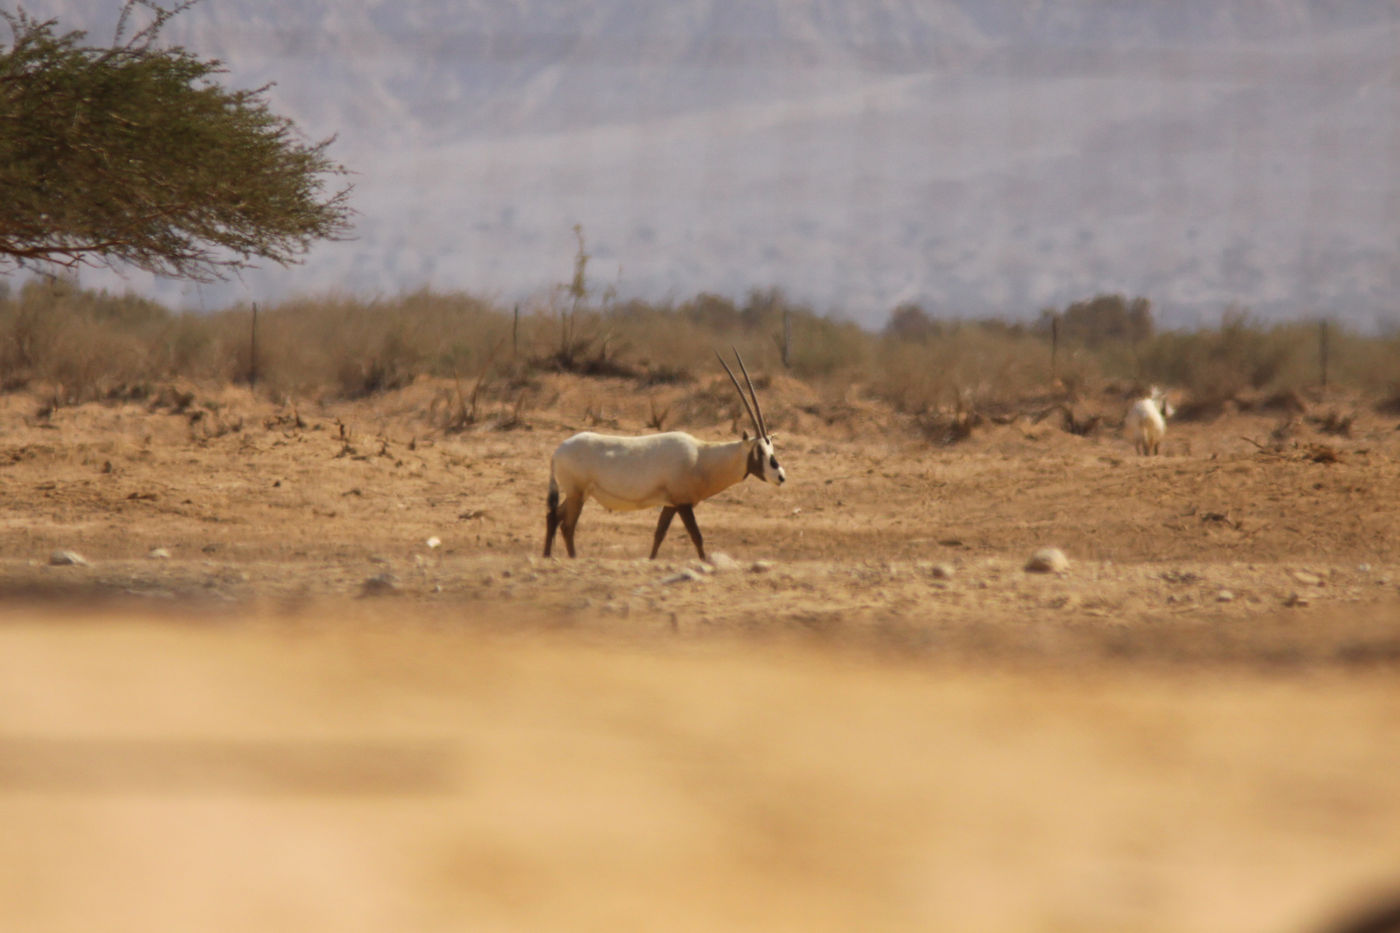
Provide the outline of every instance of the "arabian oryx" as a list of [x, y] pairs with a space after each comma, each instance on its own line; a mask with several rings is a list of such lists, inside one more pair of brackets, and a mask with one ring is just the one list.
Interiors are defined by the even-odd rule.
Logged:
[[1128, 411], [1124, 425], [1138, 452], [1143, 455], [1157, 455], [1160, 451], [1160, 446], [1166, 432], [1166, 419], [1174, 414], [1174, 410], [1163, 391], [1153, 385], [1147, 397], [1136, 400]]
[[719, 359], [741, 397], [757, 435], [725, 443], [700, 440], [682, 431], [623, 437], [584, 432], [566, 439], [553, 453], [547, 504], [547, 528], [543, 556], [550, 556], [556, 528], [561, 530], [569, 557], [575, 557], [574, 533], [585, 499], [591, 496], [609, 510], [636, 510], [657, 507], [661, 509], [649, 557], [655, 559], [674, 515], [679, 514], [701, 559], [705, 559], [704, 543], [693, 512], [694, 506], [752, 475], [778, 486], [787, 478], [775, 455], [753, 385], [739, 353], [734, 350], [752, 399], [752, 406], [727, 362]]

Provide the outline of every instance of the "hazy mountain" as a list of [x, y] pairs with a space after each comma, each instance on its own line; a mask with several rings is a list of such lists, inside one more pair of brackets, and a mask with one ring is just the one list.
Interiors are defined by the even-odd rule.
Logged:
[[[1233, 302], [1274, 317], [1328, 313], [1365, 325], [1400, 321], [1400, 5], [1369, 0], [1144, 0], [1108, 4], [1078, 0], [677, 0], [659, 5], [635, 0], [366, 0], [207, 0], [173, 21], [166, 37], [227, 64], [233, 84], [275, 83], [273, 103], [314, 137], [338, 134], [333, 154], [357, 173], [358, 240], [318, 247], [304, 266], [259, 271], [215, 290], [129, 280], [204, 307], [330, 289], [382, 294], [424, 285], [539, 298], [570, 273], [575, 222], [584, 225], [597, 282], [652, 299], [779, 285], [792, 296], [878, 325], [898, 301], [918, 301], [933, 313], [1027, 315], [1108, 289], [1149, 296], [1168, 320], [1212, 319]], [[108, 40], [114, 15], [96, 18], [91, 0], [54, 0], [25, 7]]]

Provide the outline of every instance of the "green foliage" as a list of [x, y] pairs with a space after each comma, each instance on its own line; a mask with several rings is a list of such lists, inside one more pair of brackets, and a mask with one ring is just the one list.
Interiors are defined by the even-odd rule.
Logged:
[[60, 32], [55, 21], [35, 21], [23, 13], [1, 13], [10, 25], [13, 41], [0, 49], [0, 257], [20, 265], [124, 263], [159, 274], [208, 280], [265, 259], [284, 264], [296, 261], [316, 240], [343, 237], [349, 228], [348, 187], [328, 192], [325, 179], [345, 172], [325, 155], [331, 140], [309, 145], [301, 143], [291, 122], [268, 111], [262, 90], [224, 90], [215, 81], [223, 72], [218, 62], [202, 60], [183, 49], [155, 46], [161, 26], [191, 3], [168, 9], [128, 0], [122, 16], [123, 28], [138, 5], [156, 12], [152, 24], [108, 48], [89, 47], [84, 32]]

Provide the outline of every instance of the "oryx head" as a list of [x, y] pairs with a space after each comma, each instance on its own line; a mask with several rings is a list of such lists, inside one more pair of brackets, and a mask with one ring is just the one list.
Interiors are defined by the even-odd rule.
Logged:
[[772, 437], [767, 431], [757, 397], [741, 356], [735, 348], [731, 347], [734, 351], [748, 389], [747, 397], [731, 369], [716, 350], [716, 355], [735, 387], [751, 419], [756, 435], [752, 440], [748, 462], [748, 473], [777, 486], [785, 482], [786, 476], [776, 457]]
[[1150, 398], [1164, 418], [1170, 418], [1175, 414], [1175, 410], [1168, 399], [1166, 393], [1156, 385], [1150, 387]]

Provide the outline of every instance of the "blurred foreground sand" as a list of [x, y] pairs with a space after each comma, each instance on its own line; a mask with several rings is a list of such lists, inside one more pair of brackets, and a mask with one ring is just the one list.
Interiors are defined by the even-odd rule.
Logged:
[[1323, 672], [1303, 677], [1131, 670], [970, 671], [792, 644], [634, 642], [528, 628], [516, 635], [411, 618], [379, 602], [299, 617], [144, 618], [117, 613], [6, 612], [0, 623], [0, 899], [9, 930], [1008, 930], [1286, 931], [1307, 929], [1338, 907], [1395, 879], [1400, 853], [1400, 696], [1389, 673]]

